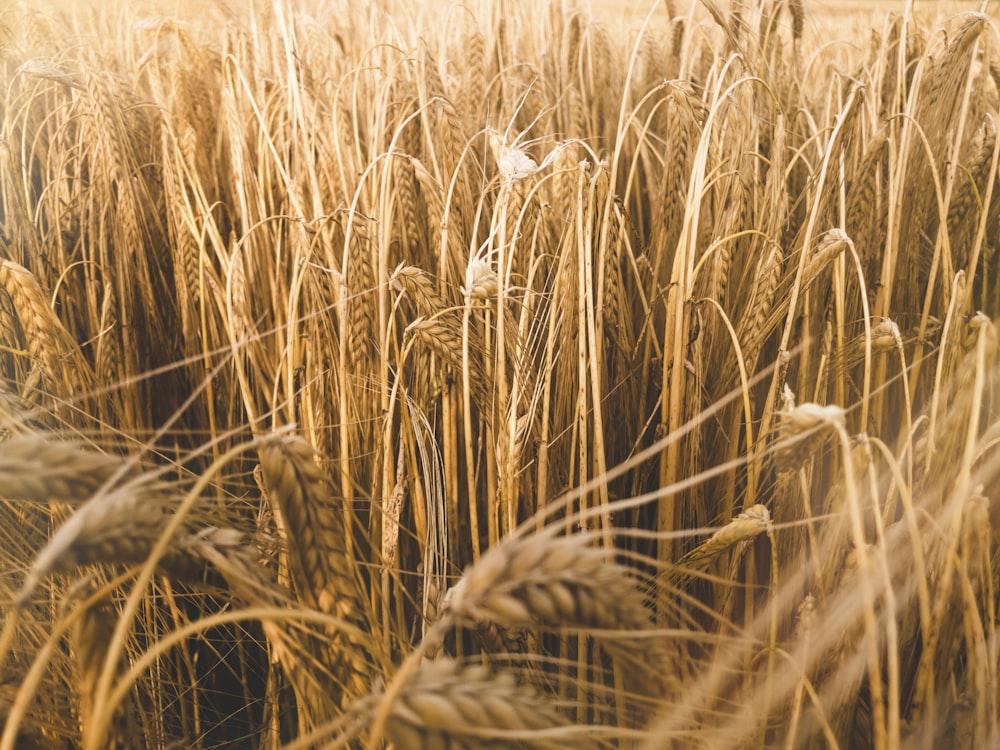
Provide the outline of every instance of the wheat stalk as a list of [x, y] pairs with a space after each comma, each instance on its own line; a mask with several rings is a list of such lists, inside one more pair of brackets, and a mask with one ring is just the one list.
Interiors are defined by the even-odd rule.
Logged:
[[[0, 523], [0, 567], [29, 575], [0, 577], [0, 598], [14, 604], [0, 634], [4, 679], [25, 685], [12, 702], [0, 696], [1, 750], [21, 744], [100, 745], [115, 679], [146, 709], [118, 738], [124, 746], [356, 743], [381, 694], [395, 747], [586, 746], [795, 746], [822, 735], [829, 746], [895, 748], [962, 737], [983, 748], [996, 736], [995, 578], [989, 515], [998, 444], [996, 302], [996, 40], [987, 15], [961, 16], [928, 34], [929, 5], [917, 3], [872, 29], [796, 0], [665, 2], [637, 33], [602, 0], [588, 14], [560, 2], [407, 14], [346, 0], [331, 27], [316, 1], [260, 4], [253, 13], [225, 0], [199, 20], [10, 11], [0, 22]], [[66, 612], [62, 577], [80, 565], [140, 564], [154, 553], [160, 577], [128, 597], [112, 654], [139, 658], [98, 669], [74, 658], [100, 638], [97, 625], [64, 647], [70, 619], [101, 615]], [[227, 460], [226, 474], [205, 470], [244, 435], [294, 421], [304, 437], [261, 442], [262, 493], [252, 491], [247, 458]], [[208, 625], [233, 599], [258, 611], [249, 627]], [[178, 533], [179, 482], [190, 471], [206, 483], [188, 495]], [[114, 456], [118, 445], [137, 445], [163, 472]], [[75, 727], [76, 676], [97, 709]], [[794, 607], [808, 591], [817, 615], [793, 633]], [[432, 651], [462, 657], [412, 671]], [[850, 446], [846, 423], [870, 433]], [[468, 570], [442, 602], [449, 574]], [[787, 380], [808, 404], [781, 396]]]
[[390, 286], [393, 290], [410, 298], [416, 308], [418, 316], [429, 316], [446, 309], [450, 306], [438, 292], [433, 278], [425, 271], [416, 267], [401, 264], [393, 273], [390, 279]]

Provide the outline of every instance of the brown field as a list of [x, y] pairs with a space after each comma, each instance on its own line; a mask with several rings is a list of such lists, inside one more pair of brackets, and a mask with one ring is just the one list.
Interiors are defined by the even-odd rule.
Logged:
[[1000, 41], [994, 8], [956, 2], [822, 4], [790, 0], [633, 3], [508, 0], [464, 4], [345, 0], [56, 2], [0, 8], [0, 748], [521, 749], [849, 748], [895, 750], [1000, 747], [1000, 454], [1000, 179]]

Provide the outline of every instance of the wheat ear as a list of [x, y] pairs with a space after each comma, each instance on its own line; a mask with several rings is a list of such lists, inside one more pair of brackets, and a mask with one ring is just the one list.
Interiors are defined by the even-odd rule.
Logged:
[[[71, 571], [79, 566], [96, 563], [139, 564], [146, 560], [167, 523], [171, 497], [149, 482], [137, 480], [95, 496], [82, 505], [54, 534], [32, 563], [22, 589], [18, 596], [18, 604], [22, 606], [27, 603], [40, 582], [51, 573]], [[168, 567], [172, 558], [169, 554], [161, 562]]]
[[[345, 521], [342, 508], [332, 497], [311, 445], [295, 435], [270, 440], [261, 451], [261, 471], [269, 499], [280, 516], [287, 543], [290, 570], [298, 595], [308, 606], [352, 624], [359, 618], [360, 606], [359, 584], [348, 548], [349, 529]], [[327, 634], [330, 644], [329, 654], [332, 673], [347, 692], [364, 690], [362, 677], [367, 670], [366, 661], [361, 652], [341, 630], [330, 630]]]
[[83, 357], [75, 340], [65, 328], [51, 307], [46, 296], [34, 275], [27, 269], [10, 260], [0, 259], [0, 284], [10, 298], [27, 340], [27, 347], [33, 361], [41, 366], [43, 383], [57, 396], [75, 395], [64, 391], [66, 383], [75, 383], [80, 391], [88, 394], [93, 387], [93, 373]]
[[727, 550], [740, 543], [752, 540], [768, 529], [771, 519], [769, 510], [765, 505], [757, 504], [736, 516], [727, 524], [716, 531], [709, 539], [687, 554], [679, 561], [680, 565], [691, 568], [700, 568], [707, 565]]
[[551, 750], [598, 747], [596, 742], [588, 741], [579, 730], [573, 731], [567, 720], [530, 688], [519, 684], [510, 673], [491, 674], [487, 667], [480, 665], [464, 665], [456, 660], [441, 658], [420, 666], [393, 704], [386, 722], [386, 734], [396, 748], [421, 748], [425, 750], [491, 748], [498, 750], [532, 748]]
[[126, 474], [127, 468], [122, 459], [88, 449], [82, 443], [50, 439], [36, 433], [26, 433], [0, 442], [0, 497], [39, 502], [57, 502], [78, 503], [88, 499], [117, 474]]
[[355, 579], [347, 558], [346, 535], [341, 510], [334, 503], [310, 445], [299, 437], [286, 437], [271, 442], [262, 450], [261, 467], [270, 500], [281, 514], [287, 536], [291, 570], [298, 589], [298, 595], [312, 607], [343, 617], [350, 617], [355, 609]]
[[611, 629], [648, 628], [651, 618], [640, 592], [628, 570], [608, 559], [608, 551], [588, 545], [582, 536], [553, 537], [544, 534], [524, 537], [509, 537], [482, 556], [479, 562], [467, 570], [461, 579], [447, 595], [446, 606], [453, 617], [466, 622], [491, 622], [514, 628], [542, 625]]
[[823, 406], [813, 403], [806, 403], [796, 406], [790, 392], [786, 386], [785, 402], [787, 408], [777, 416], [777, 441], [774, 446], [773, 456], [776, 467], [779, 471], [795, 470], [803, 466], [829, 436], [834, 425], [842, 422], [844, 417], [843, 409], [833, 405]]
[[546, 532], [527, 536], [510, 535], [481, 557], [445, 596], [443, 621], [476, 626], [481, 633], [494, 625], [502, 635], [504, 630], [536, 630], [540, 627], [584, 629], [608, 654], [627, 665], [629, 677], [654, 693], [663, 694], [674, 686], [668, 668], [669, 650], [653, 626], [652, 615], [636, 577], [624, 566], [612, 561], [608, 550], [589, 545], [587, 537], [580, 535], [561, 537]]

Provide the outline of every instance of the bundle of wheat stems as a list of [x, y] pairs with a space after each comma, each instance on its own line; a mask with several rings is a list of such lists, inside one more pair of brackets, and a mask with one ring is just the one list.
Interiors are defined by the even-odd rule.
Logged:
[[876, 748], [982, 748], [1000, 745], [1000, 495], [1000, 340], [999, 201], [1000, 35], [988, 8], [936, 18], [911, 0], [885, 4], [879, 14], [838, 17], [801, 0], [652, 1], [626, 26], [555, 0], [415, 4], [393, 0], [259, 0], [145, 15], [127, 5], [23, 4], [0, 10], [0, 748]]

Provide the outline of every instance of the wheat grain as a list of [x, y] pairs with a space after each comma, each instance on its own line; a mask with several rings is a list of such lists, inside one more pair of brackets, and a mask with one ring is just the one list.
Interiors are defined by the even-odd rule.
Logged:
[[849, 236], [856, 238], [863, 258], [871, 258], [871, 245], [875, 239], [883, 235], [887, 212], [886, 200], [883, 194], [885, 187], [884, 180], [885, 162], [888, 154], [889, 132], [888, 128], [882, 127], [868, 142], [864, 155], [858, 164], [856, 174], [848, 190], [845, 228]]
[[469, 302], [484, 302], [495, 298], [497, 294], [499, 281], [496, 273], [486, 261], [478, 257], [473, 257], [469, 262], [467, 267], [465, 284], [463, 288], [463, 292]]
[[[885, 351], [902, 345], [902, 340], [898, 325], [890, 319], [883, 319], [877, 325], [872, 327], [871, 332], [871, 347], [873, 352]], [[862, 340], [861, 347], [865, 344]]]
[[802, 275], [802, 285], [803, 289], [809, 288], [834, 259], [846, 251], [853, 251], [854, 244], [844, 231], [839, 229], [831, 229], [821, 237], [816, 246], [812, 251], [805, 265]]
[[347, 287], [347, 296], [348, 317], [350, 327], [349, 348], [352, 364], [361, 372], [365, 372], [372, 356], [376, 337], [376, 316], [374, 290], [374, 274], [371, 255], [371, 239], [366, 228], [355, 223], [349, 243], [347, 255], [347, 272], [344, 277]]
[[393, 290], [410, 298], [413, 302], [418, 316], [430, 316], [451, 307], [436, 290], [436, 286], [432, 277], [420, 268], [401, 264], [393, 273], [390, 279], [390, 285]]
[[772, 318], [772, 312], [783, 268], [783, 256], [780, 245], [771, 242], [766, 257], [761, 258], [759, 267], [754, 277], [758, 282], [753, 291], [747, 310], [747, 317], [741, 319], [738, 335], [744, 349], [744, 354], [750, 368], [754, 366], [764, 342], [771, 331], [768, 321]]
[[[460, 313], [454, 311], [449, 314], [440, 314], [430, 318], [419, 317], [406, 327], [407, 333], [413, 336], [426, 345], [446, 363], [456, 371], [460, 371], [463, 367], [462, 353], [463, 349], [462, 328]], [[470, 342], [470, 355], [468, 364], [470, 371], [470, 385], [475, 402], [487, 415], [491, 414], [490, 403], [490, 384], [492, 379], [487, 377], [480, 346], [478, 340]]]
[[118, 325], [117, 314], [117, 302], [113, 285], [109, 283], [105, 285], [103, 299], [101, 308], [99, 336], [95, 361], [96, 361], [95, 374], [98, 382], [117, 382], [120, 365], [118, 359], [119, 347], [117, 330]]
[[685, 34], [686, 24], [685, 17], [671, 16], [671, 55], [678, 62], [681, 56]]
[[[77, 679], [76, 685], [79, 697], [80, 715], [79, 719], [83, 735], [87, 735], [92, 722], [93, 702], [107, 650], [109, 639], [115, 628], [117, 614], [107, 596], [89, 606], [77, 618], [73, 628], [71, 641], [76, 663]], [[123, 710], [119, 706], [117, 713], [120, 717]], [[121, 671], [120, 663], [117, 668]]]
[[985, 208], [989, 214], [989, 232], [995, 228], [997, 211], [994, 201], [987, 207], [984, 202], [995, 146], [996, 132], [991, 120], [985, 120], [980, 128], [968, 157], [968, 165], [958, 172], [955, 191], [948, 209], [946, 224], [949, 236], [949, 243], [955, 255], [954, 267], [961, 269], [966, 267], [974, 238], [978, 229], [979, 219]]
[[[392, 160], [393, 180], [393, 193], [401, 219], [400, 223], [404, 233], [403, 246], [407, 254], [413, 254], [421, 248], [426, 240], [424, 228], [418, 218], [421, 212], [419, 204], [413, 164], [411, 158], [418, 150], [416, 137], [410, 137], [407, 143], [401, 143], [402, 155]], [[414, 131], [415, 124], [411, 123], [403, 129], [404, 134]]]

